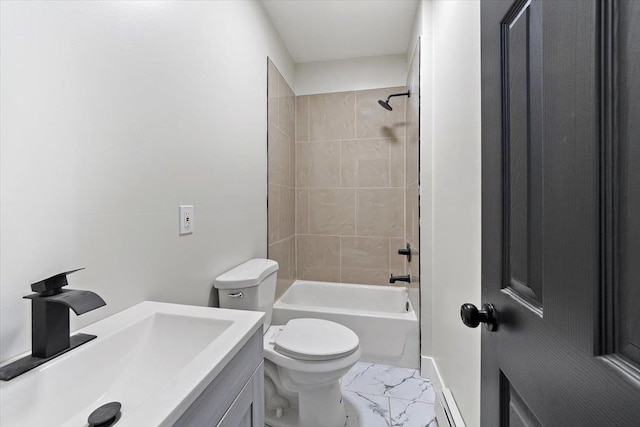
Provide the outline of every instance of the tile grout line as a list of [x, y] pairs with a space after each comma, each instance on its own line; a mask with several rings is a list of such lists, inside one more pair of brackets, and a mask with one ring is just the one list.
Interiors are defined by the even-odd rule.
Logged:
[[339, 282], [342, 283], [342, 236], [340, 236], [339, 239], [339, 247], [338, 245], [339, 251], [339, 276]]
[[281, 120], [280, 113], [280, 85], [282, 77], [281, 73], [280, 72], [274, 64], [274, 68], [275, 68], [278, 74], [279, 79], [278, 77], [276, 84], [276, 97], [277, 101], [278, 117], [278, 124], [277, 126], [279, 130], [280, 118]]
[[386, 137], [382, 136], [367, 137], [353, 138], [340, 138], [328, 139], [314, 140], [298, 141], [296, 142], [301, 144], [305, 143], [319, 143], [336, 142], [342, 140], [349, 142], [358, 141], [366, 141], [379, 140], [384, 141], [399, 140], [405, 137], [407, 135], [401, 135], [399, 136]]
[[357, 204], [358, 198], [358, 192], [356, 188], [353, 189], [354, 193], [354, 236], [358, 234], [358, 227], [357, 212], [358, 212], [357, 208], [358, 202]]
[[274, 245], [279, 244], [288, 240], [295, 237], [295, 235], [292, 235], [281, 239], [274, 242], [269, 243], [269, 247], [270, 246]]
[[[387, 157], [388, 177], [387, 175], [388, 181], [388, 188], [392, 188], [391, 183], [392, 185], [391, 178], [392, 173], [391, 156], [391, 147], [390, 143], [386, 143], [387, 151]], [[387, 240], [387, 251], [388, 263], [387, 267], [388, 271], [387, 272], [390, 277], [392, 274], [391, 268], [392, 260], [391, 262], [392, 257], [391, 246], [391, 236]], [[403, 220], [404, 223], [404, 217]]]
[[357, 91], [354, 91], [354, 122], [353, 120], [354, 128], [354, 139], [357, 139], [357, 100], [358, 96], [357, 95]]
[[[294, 229], [293, 254], [293, 268], [294, 270], [293, 275], [294, 282], [298, 277], [298, 231], [298, 219], [299, 215], [298, 196], [298, 192], [297, 159], [298, 149], [297, 145], [299, 136], [298, 127], [299, 120], [298, 119], [299, 114], [298, 107], [298, 100], [294, 93], [294, 147], [294, 168], [293, 172], [294, 178]], [[308, 128], [307, 133], [308, 135]]]
[[390, 189], [401, 190], [405, 187], [364, 187], [366, 186], [360, 187], [355, 186], [343, 187], [324, 187], [298, 187], [298, 189], [303, 189], [326, 190], [351, 190], [355, 189], [366, 190], [385, 190]]
[[394, 236], [374, 235], [342, 234], [323, 234], [301, 233], [297, 233], [301, 236], [308, 236], [331, 237], [338, 237], [361, 238], [370, 238], [389, 239], [387, 238], [396, 239], [403, 239], [403, 236]]
[[391, 245], [392, 245], [391, 240], [393, 238], [389, 237], [387, 239], [387, 246], [388, 266], [388, 275], [391, 276], [392, 274], [391, 261], [392, 257], [391, 256], [392, 252]]
[[[354, 133], [354, 141], [357, 140], [357, 130], [358, 126], [357, 115], [357, 100], [358, 96], [357, 91], [354, 91], [354, 119], [353, 123]], [[354, 235], [357, 235], [358, 229], [357, 213], [357, 209], [358, 191], [354, 187]]]

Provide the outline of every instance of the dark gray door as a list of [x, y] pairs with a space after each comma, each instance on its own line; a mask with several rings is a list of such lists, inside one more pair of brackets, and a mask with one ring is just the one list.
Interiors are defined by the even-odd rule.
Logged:
[[494, 304], [497, 315], [497, 331], [482, 330], [482, 426], [640, 426], [640, 1], [550, 0], [482, 1], [482, 302]]

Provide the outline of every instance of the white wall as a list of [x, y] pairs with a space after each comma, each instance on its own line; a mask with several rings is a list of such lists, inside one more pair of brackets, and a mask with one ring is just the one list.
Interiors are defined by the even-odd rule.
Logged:
[[461, 323], [459, 315], [460, 305], [466, 302], [481, 303], [481, 167], [480, 60], [480, 5], [479, 1], [455, 0], [423, 0], [413, 33], [422, 35], [421, 158], [421, 258], [422, 343], [423, 356], [433, 357], [446, 387], [450, 388], [467, 426], [475, 427], [480, 425], [480, 329], [468, 329]]
[[[96, 291], [109, 305], [72, 320], [73, 329], [147, 299], [207, 306], [213, 277], [248, 258], [266, 255], [266, 133], [267, 125], [266, 98], [267, 54], [289, 82], [293, 81], [294, 64], [258, 2], [219, 1], [204, 2], [1, 2], [1, 10], [0, 257], [0, 361], [30, 349], [30, 302], [21, 298], [30, 292], [28, 284], [69, 268], [88, 268], [71, 276], [69, 287]], [[195, 234], [178, 237], [178, 204], [195, 204]]]
[[366, 57], [342, 60], [302, 63], [296, 64], [295, 77], [295, 86], [294, 90], [297, 96], [313, 94], [392, 87], [405, 85], [408, 71], [408, 62], [405, 54], [393, 55]]

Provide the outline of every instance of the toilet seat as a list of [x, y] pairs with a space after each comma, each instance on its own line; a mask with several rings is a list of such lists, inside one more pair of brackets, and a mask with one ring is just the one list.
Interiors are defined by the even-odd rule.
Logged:
[[265, 358], [284, 368], [305, 372], [329, 372], [357, 362], [361, 354], [359, 347], [359, 340], [356, 334], [348, 328], [334, 322], [318, 319], [306, 319], [300, 318], [291, 320], [285, 325], [271, 326], [264, 336], [264, 344]]
[[298, 360], [319, 361], [332, 360], [347, 356], [356, 351], [359, 345], [358, 336], [350, 329], [337, 323], [321, 319], [303, 318], [290, 320], [274, 341], [274, 349], [279, 353]]

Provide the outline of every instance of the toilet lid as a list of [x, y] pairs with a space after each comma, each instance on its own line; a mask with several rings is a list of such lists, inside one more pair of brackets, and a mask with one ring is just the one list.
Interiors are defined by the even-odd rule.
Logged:
[[275, 340], [274, 349], [279, 353], [292, 358], [303, 360], [330, 360], [346, 356], [356, 351], [359, 345], [358, 336], [350, 329], [337, 323], [325, 320], [300, 318], [290, 320]]

